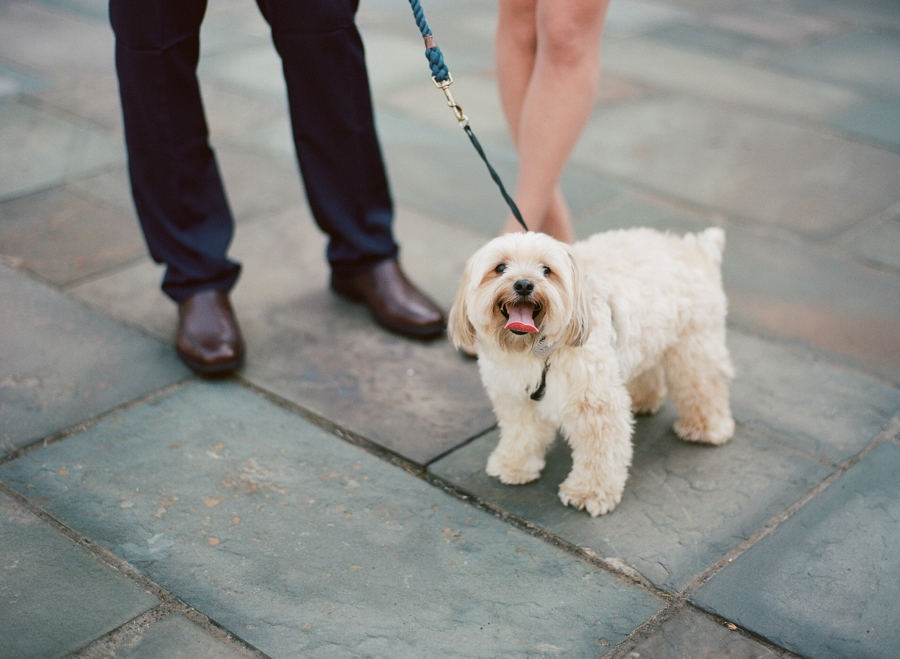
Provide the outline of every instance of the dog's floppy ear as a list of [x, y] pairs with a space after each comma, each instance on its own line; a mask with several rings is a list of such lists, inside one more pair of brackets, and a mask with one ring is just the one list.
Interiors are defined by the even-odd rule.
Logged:
[[449, 314], [447, 330], [449, 339], [455, 348], [459, 349], [464, 346], [471, 346], [476, 342], [475, 330], [468, 318], [466, 298], [471, 274], [471, 263], [466, 266]]
[[562, 340], [565, 345], [572, 347], [581, 347], [587, 340], [591, 331], [591, 309], [583, 274], [577, 258], [571, 248], [566, 246], [567, 253], [572, 263], [572, 272], [573, 288], [572, 292], [573, 302], [572, 317]]

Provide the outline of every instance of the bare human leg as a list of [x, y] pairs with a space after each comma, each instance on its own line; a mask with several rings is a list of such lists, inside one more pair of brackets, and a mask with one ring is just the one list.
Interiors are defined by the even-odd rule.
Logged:
[[[529, 227], [570, 243], [574, 240], [568, 208], [558, 187], [558, 181], [595, 102], [599, 82], [600, 60], [600, 41], [609, 0], [500, 0], [496, 42], [498, 83], [503, 110], [519, 157], [519, 171], [515, 199]], [[521, 231], [518, 224], [510, 215], [502, 232]]]

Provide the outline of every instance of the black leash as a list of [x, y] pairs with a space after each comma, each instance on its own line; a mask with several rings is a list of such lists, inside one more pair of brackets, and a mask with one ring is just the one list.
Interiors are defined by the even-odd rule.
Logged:
[[[461, 128], [465, 131], [474, 147], [487, 167], [492, 178], [499, 188], [502, 195], [519, 224], [527, 231], [529, 230], [516, 204], [505, 188], [499, 176], [490, 163], [480, 143], [469, 125], [468, 119], [463, 112], [462, 107], [455, 102], [448, 90], [453, 81], [440, 49], [436, 44], [431, 30], [427, 23], [419, 0], [409, 0], [417, 25], [425, 42], [426, 48], [425, 53], [432, 71], [432, 79], [435, 85], [444, 92], [448, 105], [452, 109]], [[540, 390], [543, 397], [543, 376]]]

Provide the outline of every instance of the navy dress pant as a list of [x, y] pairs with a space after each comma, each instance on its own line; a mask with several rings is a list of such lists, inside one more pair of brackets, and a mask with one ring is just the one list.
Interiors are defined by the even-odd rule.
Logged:
[[[136, 209], [151, 256], [167, 266], [162, 288], [176, 303], [206, 289], [229, 290], [236, 282], [241, 266], [227, 257], [234, 224], [209, 138], [196, 72], [199, 56], [199, 32], [207, 0], [110, 0], [110, 19], [117, 41], [115, 50], [131, 182]], [[358, 0], [256, 0], [271, 28], [274, 44], [282, 60], [297, 156], [309, 204], [318, 226], [330, 237], [326, 255], [334, 272], [354, 275], [398, 254], [392, 233], [393, 208], [382, 158], [375, 131], [371, 99], [361, 40], [354, 21]]]

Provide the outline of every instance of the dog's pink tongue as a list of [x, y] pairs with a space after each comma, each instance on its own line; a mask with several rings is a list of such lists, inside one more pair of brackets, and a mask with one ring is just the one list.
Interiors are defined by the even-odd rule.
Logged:
[[534, 323], [533, 316], [534, 305], [526, 303], [521, 303], [508, 306], [509, 319], [504, 328], [516, 331], [527, 332], [537, 332], [538, 330]]

